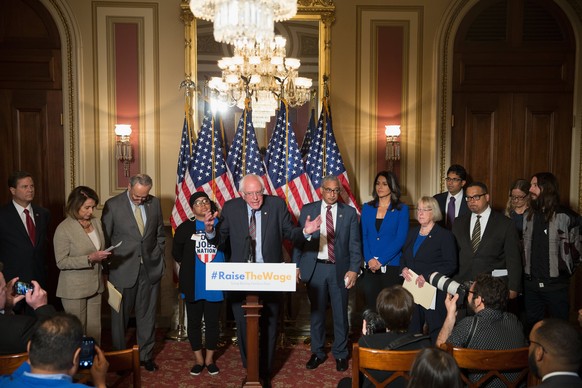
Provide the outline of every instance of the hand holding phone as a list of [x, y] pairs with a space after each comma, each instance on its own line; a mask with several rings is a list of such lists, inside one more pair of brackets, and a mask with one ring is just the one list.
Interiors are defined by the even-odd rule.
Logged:
[[79, 356], [79, 369], [89, 369], [92, 367], [95, 354], [95, 343], [94, 338], [90, 337], [83, 337], [81, 346], [81, 350]]
[[15, 294], [18, 295], [25, 295], [29, 291], [34, 291], [34, 284], [18, 281], [14, 284], [13, 289]]

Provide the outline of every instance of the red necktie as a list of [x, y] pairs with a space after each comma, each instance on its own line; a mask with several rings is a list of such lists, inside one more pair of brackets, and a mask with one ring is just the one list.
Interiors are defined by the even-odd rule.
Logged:
[[327, 205], [326, 220], [327, 242], [328, 254], [328, 258], [330, 262], [335, 263], [334, 242], [335, 238], [335, 234], [333, 222], [333, 216], [331, 210], [331, 205]]
[[24, 209], [24, 214], [25, 212], [27, 230], [31, 241], [34, 246], [35, 244], [36, 239], [35, 230], [35, 225], [29, 213], [29, 209]]

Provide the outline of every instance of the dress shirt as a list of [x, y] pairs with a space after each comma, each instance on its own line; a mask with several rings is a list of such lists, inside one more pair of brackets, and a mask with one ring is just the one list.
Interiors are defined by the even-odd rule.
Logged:
[[[262, 249], [261, 216], [261, 209], [255, 210], [256, 231], [256, 235], [255, 242], [256, 240], [255, 249], [255, 261], [258, 263], [263, 263], [264, 261], [262, 253]], [[253, 209], [247, 204], [247, 209], [249, 225], [250, 225], [250, 221]]]
[[[486, 228], [487, 223], [491, 213], [491, 209], [489, 206], [480, 214], [480, 223], [481, 233], [480, 238], [482, 241], [483, 234]], [[469, 236], [472, 236], [473, 231], [477, 218], [477, 214], [473, 213], [472, 213], [471, 217], [470, 226], [470, 232]]]
[[[320, 232], [319, 247], [318, 259], [323, 260], [328, 260], [328, 250], [327, 229], [326, 222], [324, 221], [321, 224]], [[337, 202], [330, 206], [333, 220], [334, 230], [337, 226]], [[322, 199], [321, 204], [321, 219], [325, 221], [327, 213], [327, 204]], [[337, 230], [336, 235], [337, 237]]]
[[542, 379], [542, 381], [544, 381], [549, 378], [556, 376], [568, 376], [579, 377], [579, 375], [578, 374], [574, 372], [562, 371], [558, 371], [550, 373], [549, 373], [545, 375]]
[[[147, 218], [145, 209], [145, 205], [144, 207], [142, 203], [139, 207], [141, 211], [144, 227], [144, 231], [147, 224]], [[127, 194], [131, 207], [132, 211], [132, 213], [134, 213], [137, 206], [131, 199], [129, 192], [129, 190], [128, 189]]]
[[[453, 196], [450, 192], [449, 192], [447, 196], [447, 200], [445, 204], [445, 213], [448, 208], [448, 207], [451, 197], [455, 197], [455, 204], [454, 202], [455, 208], [455, 218], [457, 218], [459, 214], [462, 201], [463, 201], [464, 191], [462, 188], [457, 194]], [[446, 218], [446, 214], [443, 214], [444, 218]]]
[[31, 218], [36, 227], [36, 223], [35, 218], [33, 211], [32, 206], [30, 203], [26, 208], [20, 205], [14, 201], [13, 202], [13, 203], [24, 225], [26, 230], [28, 231], [26, 216], [24, 212], [25, 209], [28, 209]]

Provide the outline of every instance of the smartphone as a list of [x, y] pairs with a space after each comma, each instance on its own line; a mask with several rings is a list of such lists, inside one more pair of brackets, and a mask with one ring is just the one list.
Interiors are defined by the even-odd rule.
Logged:
[[92, 366], [95, 353], [95, 343], [94, 338], [90, 337], [83, 337], [82, 341], [80, 354], [79, 359], [79, 369], [90, 369]]
[[34, 290], [34, 286], [30, 283], [23, 282], [17, 281], [14, 285], [13, 289], [15, 294], [20, 295], [24, 295], [30, 290]]

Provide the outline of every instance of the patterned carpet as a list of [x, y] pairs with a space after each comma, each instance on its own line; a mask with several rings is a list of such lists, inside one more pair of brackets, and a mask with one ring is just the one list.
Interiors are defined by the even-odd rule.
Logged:
[[[206, 369], [198, 376], [192, 376], [189, 372], [193, 365], [193, 355], [188, 341], [180, 342], [165, 339], [165, 331], [159, 330], [154, 351], [155, 355], [155, 360], [160, 369], [154, 372], [149, 372], [142, 368], [142, 383], [144, 388], [155, 387], [215, 387], [228, 388], [241, 387], [247, 372], [242, 366], [238, 347], [229, 341], [221, 345], [217, 352], [218, 357], [216, 363], [220, 369], [220, 373], [213, 376], [209, 375]], [[341, 378], [351, 376], [351, 361], [349, 370], [342, 372], [336, 371], [333, 356], [329, 353], [326, 362], [314, 370], [307, 370], [305, 366], [311, 354], [308, 344], [290, 344], [276, 351], [275, 372], [271, 382], [273, 387], [278, 388], [307, 387], [322, 387], [329, 388], [336, 387]], [[125, 379], [123, 387], [132, 387], [130, 379]]]

